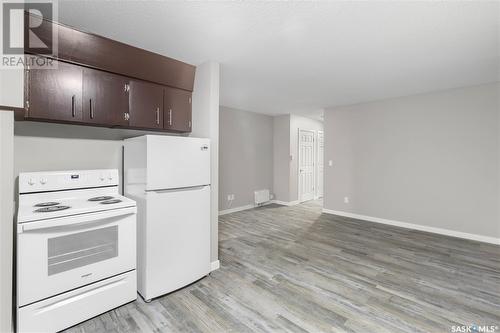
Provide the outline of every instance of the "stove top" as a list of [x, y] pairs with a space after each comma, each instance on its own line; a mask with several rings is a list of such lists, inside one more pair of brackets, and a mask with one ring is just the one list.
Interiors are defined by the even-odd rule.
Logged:
[[96, 196], [98, 197], [93, 197], [87, 200], [90, 201], [103, 201], [113, 199], [115, 198], [112, 196]]
[[100, 204], [114, 204], [122, 202], [122, 200], [120, 199], [113, 199], [111, 200], [101, 201]]
[[42, 220], [89, 213], [136, 206], [135, 201], [120, 195], [117, 187], [111, 187], [107, 188], [100, 188], [60, 191], [24, 194], [19, 196], [19, 206], [17, 218], [18, 223], [33, 222], [38, 220]]
[[34, 212], [43, 213], [48, 212], [52, 212], [56, 211], [65, 210], [71, 208], [70, 206], [56, 205], [51, 205], [51, 206], [35, 209]]
[[51, 201], [47, 202], [44, 202], [33, 205], [36, 207], [46, 207], [55, 206], [61, 204], [58, 202]]

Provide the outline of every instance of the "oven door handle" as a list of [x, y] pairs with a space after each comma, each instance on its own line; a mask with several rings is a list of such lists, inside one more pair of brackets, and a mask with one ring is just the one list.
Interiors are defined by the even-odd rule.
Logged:
[[18, 225], [18, 233], [41, 230], [51, 228], [57, 228], [62, 229], [64, 228], [90, 224], [103, 224], [110, 223], [109, 219], [122, 216], [134, 214], [138, 211], [136, 207], [127, 207], [111, 210], [70, 216], [50, 219], [32, 222], [26, 222]]

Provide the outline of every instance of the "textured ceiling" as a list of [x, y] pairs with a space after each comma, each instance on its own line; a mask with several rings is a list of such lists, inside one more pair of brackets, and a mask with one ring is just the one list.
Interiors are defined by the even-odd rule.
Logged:
[[58, 12], [60, 22], [118, 40], [196, 65], [208, 60], [221, 62], [221, 105], [270, 114], [297, 113], [318, 115], [321, 109], [328, 106], [343, 105], [496, 81], [499, 79], [499, 2], [377, 2], [199, 2], [127, 1], [59, 1]]

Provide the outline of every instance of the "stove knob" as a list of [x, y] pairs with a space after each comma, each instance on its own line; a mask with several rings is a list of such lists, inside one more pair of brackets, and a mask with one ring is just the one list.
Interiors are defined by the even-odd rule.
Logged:
[[113, 178], [110, 174], [108, 177], [108, 180], [112, 181], [113, 179]]
[[99, 179], [102, 181], [106, 180], [105, 179], [104, 175], [100, 175]]
[[28, 181], [28, 184], [32, 186], [33, 184], [34, 186], [35, 182], [31, 177]]
[[46, 178], [42, 178], [40, 181], [41, 184], [44, 185], [47, 183], [47, 179]]

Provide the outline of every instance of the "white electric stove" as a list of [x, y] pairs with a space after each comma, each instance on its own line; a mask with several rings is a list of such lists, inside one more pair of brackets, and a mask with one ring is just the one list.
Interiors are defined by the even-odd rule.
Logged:
[[20, 173], [19, 178], [19, 193], [17, 221], [17, 331], [22, 332], [55, 332], [69, 327], [104, 312], [136, 299], [136, 202], [119, 194], [119, 179], [117, 170], [85, 170], [75, 171]]

